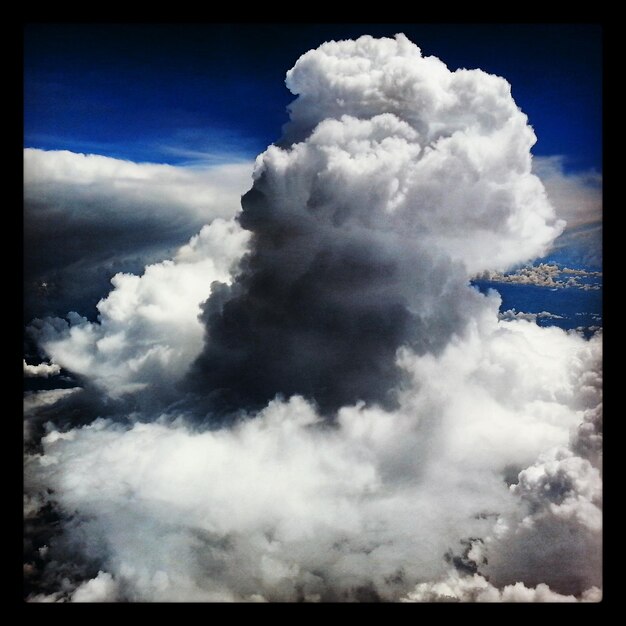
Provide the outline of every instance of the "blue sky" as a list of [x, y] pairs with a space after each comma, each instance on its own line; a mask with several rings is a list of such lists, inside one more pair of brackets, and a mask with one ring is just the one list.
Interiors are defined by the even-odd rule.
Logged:
[[539, 138], [534, 155], [563, 155], [565, 171], [602, 170], [601, 118], [602, 34], [600, 25], [424, 24], [378, 24], [78, 25], [32, 24], [25, 28], [24, 81], [24, 142], [27, 147], [94, 153], [133, 160], [176, 164], [233, 161], [252, 158], [278, 137], [287, 116], [285, 106], [294, 98], [284, 86], [284, 75], [302, 53], [328, 39], [352, 38], [364, 34], [387, 37], [402, 31], [422, 48], [423, 54], [439, 56], [449, 67], [481, 68], [508, 78], [518, 105], [526, 112]]

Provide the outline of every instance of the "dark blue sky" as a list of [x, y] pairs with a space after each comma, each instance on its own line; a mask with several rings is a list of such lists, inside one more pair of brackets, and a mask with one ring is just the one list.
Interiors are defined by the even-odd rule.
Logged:
[[481, 68], [509, 79], [517, 104], [527, 113], [539, 139], [533, 153], [540, 155], [564, 154], [569, 171], [592, 168], [601, 170], [602, 31], [599, 25], [393, 24], [75, 25], [33, 24], [25, 28], [24, 123], [24, 146], [96, 153], [139, 161], [183, 163], [199, 160], [218, 161], [252, 158], [278, 137], [287, 116], [285, 107], [293, 98], [284, 85], [284, 75], [302, 53], [330, 39], [352, 38], [364, 34], [391, 36], [401, 31], [422, 48], [423, 54], [439, 56], [449, 67]]

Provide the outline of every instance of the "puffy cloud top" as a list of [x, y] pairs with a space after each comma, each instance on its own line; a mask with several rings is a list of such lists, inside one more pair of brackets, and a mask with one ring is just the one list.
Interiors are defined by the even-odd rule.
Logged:
[[42, 363], [35, 365], [29, 364], [23, 359], [23, 366], [24, 376], [29, 377], [43, 377], [45, 378], [59, 374], [61, 370], [60, 366], [55, 363], [47, 364], [49, 363]]
[[454, 333], [462, 333], [483, 299], [468, 287], [468, 278], [481, 270], [503, 268], [542, 254], [564, 225], [556, 219], [541, 182], [531, 171], [530, 148], [535, 139], [525, 116], [514, 103], [507, 82], [478, 70], [450, 72], [439, 59], [421, 57], [419, 49], [399, 34], [395, 40], [363, 37], [355, 41], [329, 42], [302, 56], [287, 76], [287, 84], [297, 95], [282, 145], [270, 146], [256, 161], [253, 189], [242, 198], [241, 226], [252, 232], [250, 253], [232, 287], [216, 291], [203, 309], [209, 340], [189, 379], [190, 389], [210, 397], [202, 412], [261, 407], [277, 394], [305, 394], [328, 412], [358, 399], [390, 405], [400, 376], [394, 362], [397, 348], [407, 344], [419, 352], [440, 350]]
[[[336, 180], [332, 188], [351, 193], [355, 184], [361, 193], [376, 190], [374, 201], [350, 203], [355, 209], [371, 215], [379, 204], [384, 216], [399, 225], [408, 236], [426, 237], [430, 244], [443, 246], [447, 254], [464, 262], [470, 271], [501, 268], [542, 255], [551, 241], [560, 233], [565, 223], [556, 219], [539, 178], [531, 174], [531, 148], [536, 139], [526, 117], [515, 104], [507, 80], [478, 70], [450, 70], [436, 57], [422, 57], [420, 49], [402, 34], [391, 40], [364, 36], [354, 41], [329, 42], [304, 54], [287, 74], [286, 84], [299, 97], [290, 105], [291, 119], [286, 128], [286, 139], [301, 140], [322, 122], [307, 144], [327, 146], [329, 171], [320, 185]], [[273, 166], [263, 158], [267, 170]]]
[[174, 259], [147, 266], [142, 276], [120, 273], [112, 278], [113, 291], [98, 303], [99, 318], [97, 322], [91, 322], [75, 313], [70, 313], [67, 319], [51, 318], [33, 321], [29, 329], [40, 345], [57, 363], [71, 372], [85, 378], [115, 399], [131, 393], [138, 397], [147, 389], [143, 399], [149, 402], [172, 391], [173, 384], [182, 377], [189, 365], [202, 348], [203, 328], [199, 320], [200, 304], [210, 294], [213, 281], [229, 282], [231, 266], [244, 254], [249, 236], [233, 221], [217, 219], [205, 227], [178, 251]]

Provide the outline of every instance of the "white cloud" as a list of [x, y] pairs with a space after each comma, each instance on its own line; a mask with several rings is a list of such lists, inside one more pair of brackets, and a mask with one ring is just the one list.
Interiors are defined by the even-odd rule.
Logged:
[[26, 148], [24, 152], [24, 179], [25, 201], [37, 203], [38, 210], [54, 216], [69, 207], [67, 218], [72, 219], [71, 208], [80, 205], [79, 219], [101, 222], [111, 218], [137, 221], [154, 220], [157, 215], [169, 221], [174, 214], [199, 226], [217, 217], [230, 218], [239, 210], [241, 194], [250, 186], [251, 163], [226, 164], [208, 167], [183, 167], [164, 164], [137, 163], [94, 154], [74, 153], [66, 150], [54, 151]]
[[289, 153], [272, 146], [257, 161], [257, 178], [262, 170], [274, 182], [277, 177], [288, 176], [289, 193], [306, 188], [312, 196], [333, 197], [331, 206], [342, 207], [341, 217], [350, 223], [378, 226], [378, 219], [384, 219], [388, 230], [400, 229], [406, 237], [414, 237], [464, 263], [470, 273], [489, 269], [500, 269], [544, 254], [552, 240], [563, 230], [564, 222], [557, 221], [540, 180], [532, 174], [530, 148], [536, 141], [535, 135], [511, 96], [510, 86], [504, 79], [478, 70], [450, 71], [437, 57], [422, 57], [419, 49], [402, 34], [393, 39], [375, 39], [366, 35], [355, 41], [328, 42], [304, 54], [287, 74], [286, 85], [299, 97], [289, 106], [291, 120], [286, 127], [287, 138], [300, 140], [312, 134]]
[[501, 589], [494, 586], [483, 577], [477, 574], [470, 576], [464, 576], [453, 570], [443, 580], [432, 583], [421, 583], [401, 601], [406, 602], [552, 602], [600, 602], [602, 595], [598, 587], [592, 587], [584, 592], [580, 598], [556, 593], [545, 584], [541, 583], [535, 588], [528, 588], [522, 582], [506, 586]]
[[85, 603], [86, 602], [112, 602], [116, 600], [117, 596], [117, 587], [116, 583], [111, 575], [105, 572], [99, 571], [96, 577], [83, 583], [72, 593], [71, 600], [73, 602]]
[[74, 313], [68, 314], [68, 320], [49, 318], [34, 321], [30, 328], [41, 348], [58, 364], [70, 372], [86, 377], [113, 398], [146, 390], [146, 400], [150, 401], [169, 392], [202, 348], [204, 330], [198, 318], [201, 303], [210, 295], [212, 281], [229, 282], [231, 268], [245, 251], [249, 236], [233, 220], [227, 221], [218, 218], [205, 227], [178, 251], [174, 259], [147, 266], [143, 275], [117, 274], [112, 278], [113, 290], [98, 304], [99, 320], [93, 323]]
[[55, 363], [41, 363], [36, 365], [28, 364], [23, 359], [23, 366], [24, 376], [29, 377], [41, 377], [45, 378], [59, 374], [61, 370], [60, 366]]
[[[440, 357], [404, 352], [400, 358], [414, 380], [395, 413], [361, 405], [340, 409], [336, 428], [325, 425], [312, 406], [300, 398], [274, 402], [253, 419], [244, 420], [232, 428], [198, 432], [180, 420], [123, 427], [103, 420], [63, 433], [53, 430], [43, 439], [43, 455], [29, 458], [27, 480], [52, 490], [61, 512], [73, 513], [64, 543], [51, 543], [50, 558], [62, 560], [79, 548], [98, 560], [130, 600], [228, 600], [363, 599], [368, 592], [391, 601], [407, 596], [420, 583], [440, 580], [450, 566], [442, 556], [468, 537], [482, 537], [492, 579], [514, 590], [500, 589], [502, 600], [531, 596], [537, 600], [554, 599], [554, 593], [577, 596], [600, 581], [597, 560], [581, 568], [569, 541], [555, 542], [542, 561], [541, 542], [560, 534], [565, 523], [578, 543], [577, 554], [595, 554], [599, 517], [595, 508], [598, 474], [588, 461], [569, 452], [553, 460], [541, 453], [554, 446], [566, 449], [576, 441], [578, 427], [599, 402], [597, 384], [581, 384], [597, 372], [601, 341], [517, 321], [497, 322], [495, 299], [466, 338], [452, 341]], [[530, 540], [537, 544], [531, 571], [524, 570]], [[555, 504], [555, 489], [544, 489], [543, 484], [563, 485], [564, 498]], [[520, 477], [510, 489], [504, 480], [513, 467]], [[563, 578], [563, 572], [574, 570], [580, 578], [575, 585]]]

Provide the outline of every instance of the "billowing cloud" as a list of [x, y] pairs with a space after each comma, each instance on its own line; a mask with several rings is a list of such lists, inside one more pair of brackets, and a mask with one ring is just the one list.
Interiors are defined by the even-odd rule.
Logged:
[[399, 373], [394, 363], [396, 349], [407, 343], [419, 352], [441, 349], [451, 336], [462, 331], [481, 304], [481, 296], [469, 288], [466, 280], [479, 270], [504, 268], [541, 254], [562, 230], [538, 178], [531, 173], [530, 148], [536, 140], [525, 116], [514, 103], [507, 81], [479, 70], [450, 72], [436, 57], [422, 57], [419, 49], [400, 34], [395, 40], [363, 37], [356, 41], [330, 42], [302, 56], [287, 76], [287, 86], [299, 97], [290, 106], [291, 118], [285, 138], [302, 139], [286, 147], [271, 146], [257, 158], [253, 189], [242, 198], [241, 225], [252, 232], [252, 249], [232, 287], [217, 290], [203, 309], [209, 340], [189, 379], [189, 388], [208, 399], [204, 412], [237, 410], [243, 406], [258, 409], [277, 394], [303, 394], [327, 411], [357, 400], [375, 401], [391, 407]]
[[[485, 570], [496, 584], [509, 584], [520, 579], [534, 584], [545, 582], [567, 591], [579, 590], [584, 580], [601, 587], [602, 517], [602, 445], [601, 416], [602, 380], [599, 361], [593, 368], [571, 367], [578, 378], [579, 392], [579, 407], [582, 411], [582, 418], [571, 437], [569, 446], [559, 446], [547, 450], [539, 456], [536, 462], [519, 473], [511, 490], [525, 505], [512, 516], [502, 516], [492, 537], [486, 541], [492, 556]], [[600, 360], [600, 353], [596, 353], [591, 362]], [[547, 565], [545, 572], [539, 564]]]
[[95, 578], [83, 583], [72, 593], [71, 602], [106, 602], [115, 601], [118, 594], [116, 584], [110, 574], [100, 571]]
[[31, 602], [43, 603], [69, 602], [87, 603], [94, 602], [115, 602], [119, 595], [116, 583], [110, 574], [100, 571], [95, 578], [85, 581], [76, 588], [68, 595], [61, 592], [54, 592], [50, 594], [35, 594], [30, 599]]
[[599, 602], [602, 597], [601, 591], [596, 587], [592, 587], [584, 592], [579, 599], [574, 596], [555, 593], [546, 585], [541, 583], [535, 588], [529, 588], [519, 582], [499, 589], [488, 582], [484, 577], [477, 574], [470, 576], [464, 576], [453, 570], [446, 578], [434, 583], [420, 583], [415, 590], [402, 599], [403, 602], [521, 602], [525, 603], [540, 602]]
[[135, 163], [97, 155], [78, 154], [67, 151], [49, 151], [27, 148], [24, 152], [25, 315], [26, 321], [35, 316], [58, 314], [74, 309], [86, 315], [110, 288], [109, 281], [114, 274], [123, 271], [140, 271], [146, 263], [166, 258], [203, 226], [217, 217], [230, 219], [240, 207], [240, 197], [250, 186], [251, 164], [245, 163], [196, 168], [144, 163]]
[[94, 323], [76, 315], [38, 320], [30, 327], [43, 353], [82, 381], [80, 390], [30, 395], [31, 439], [25, 463], [27, 538], [25, 574], [30, 601], [437, 601], [596, 601], [600, 599], [602, 338], [539, 325], [516, 314], [498, 316], [500, 297], [471, 288], [470, 278], [483, 270], [500, 271], [543, 254], [562, 228], [531, 165], [532, 132], [504, 80], [477, 70], [451, 72], [437, 58], [424, 56], [403, 35], [390, 39], [327, 43], [303, 56], [288, 74], [287, 84], [297, 95], [283, 141], [258, 157], [252, 185], [237, 221], [216, 219], [169, 261], [149, 265], [141, 276], [119, 274]]
[[199, 320], [200, 304], [209, 296], [213, 281], [227, 282], [230, 278], [230, 268], [245, 252], [249, 235], [235, 222], [218, 218], [205, 227], [184, 246], [180, 248], [173, 259], [147, 266], [142, 276], [119, 273], [112, 278], [113, 290], [97, 305], [99, 321], [91, 322], [75, 313], [70, 313], [66, 319], [56, 318], [35, 319], [28, 329], [38, 344], [56, 363], [74, 374], [86, 379], [99, 390], [114, 400], [131, 394], [135, 400], [154, 406], [155, 402], [166, 403], [166, 398], [170, 400], [175, 384], [202, 348], [203, 328]]
[[42, 363], [35, 365], [29, 364], [23, 359], [23, 366], [24, 376], [29, 377], [41, 377], [45, 378], [59, 374], [61, 370], [60, 366], [55, 363]]
[[579, 592], [585, 584], [601, 585], [602, 484], [600, 471], [587, 460], [575, 455], [568, 448], [553, 450], [542, 455], [536, 463], [519, 473], [517, 483], [510, 489], [527, 506], [511, 518], [506, 516], [500, 519], [493, 536], [488, 539], [488, 553], [492, 556], [484, 570], [492, 580], [502, 584], [523, 580], [534, 585], [546, 582], [561, 590]]
[[[123, 426], [104, 420], [65, 432], [53, 430], [43, 438], [43, 454], [30, 457], [26, 472], [30, 485], [40, 485], [44, 502], [54, 502], [64, 521], [66, 535], [48, 540], [50, 567], [43, 576], [66, 578], [82, 574], [92, 579], [99, 568], [114, 577], [125, 600], [282, 600], [401, 599], [419, 584], [445, 576], [450, 564], [445, 554], [458, 551], [468, 538], [481, 537], [487, 565], [478, 570], [500, 586], [548, 584], [555, 593], [578, 596], [599, 583], [598, 470], [573, 451], [584, 416], [598, 407], [600, 390], [593, 376], [601, 350], [601, 337], [587, 341], [578, 335], [517, 321], [497, 322], [494, 312], [497, 300], [466, 339], [452, 342], [439, 356], [404, 353], [401, 361], [414, 383], [395, 412], [359, 405], [342, 407], [335, 425], [327, 425], [313, 406], [300, 397], [271, 402], [259, 415], [227, 429], [199, 431], [181, 419]], [[553, 456], [541, 456], [548, 448], [560, 450]]]

